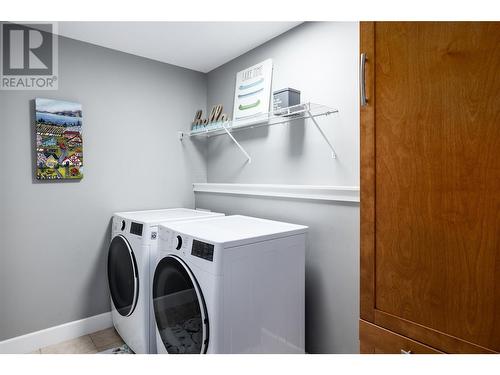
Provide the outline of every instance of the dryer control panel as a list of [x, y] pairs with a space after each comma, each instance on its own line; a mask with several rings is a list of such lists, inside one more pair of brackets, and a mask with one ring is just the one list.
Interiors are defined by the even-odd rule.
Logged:
[[193, 239], [192, 249], [191, 251], [191, 255], [213, 262], [214, 245]]
[[134, 222], [131, 222], [130, 229], [130, 233], [138, 236], [142, 236], [143, 228], [143, 224]]

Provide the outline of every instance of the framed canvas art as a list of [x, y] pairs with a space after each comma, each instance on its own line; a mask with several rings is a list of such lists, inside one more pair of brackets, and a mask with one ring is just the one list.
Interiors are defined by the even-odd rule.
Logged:
[[36, 124], [36, 178], [42, 180], [79, 179], [83, 179], [83, 151], [82, 128], [82, 108], [80, 104], [71, 102], [50, 99], [36, 98], [35, 102]]
[[243, 70], [237, 73], [235, 91], [235, 95], [233, 113], [233, 120], [243, 121], [247, 120], [251, 122], [252, 118], [263, 113], [269, 112], [270, 108], [271, 85], [273, 64], [272, 59], [267, 60]]

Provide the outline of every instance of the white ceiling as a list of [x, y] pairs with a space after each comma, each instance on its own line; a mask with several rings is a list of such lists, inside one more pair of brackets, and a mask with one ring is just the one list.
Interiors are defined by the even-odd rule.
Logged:
[[60, 35], [125, 52], [206, 73], [248, 51], [300, 24], [300, 22], [59, 22], [58, 29]]

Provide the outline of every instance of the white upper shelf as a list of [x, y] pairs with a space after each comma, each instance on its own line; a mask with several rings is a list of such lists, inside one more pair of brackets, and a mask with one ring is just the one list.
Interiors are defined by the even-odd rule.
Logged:
[[233, 131], [262, 126], [269, 126], [284, 123], [301, 119], [305, 119], [328, 115], [339, 112], [338, 110], [324, 105], [312, 103], [304, 103], [275, 111], [263, 113], [257, 115], [231, 121], [221, 122], [216, 122], [193, 130], [188, 133], [189, 137], [198, 136], [214, 136], [227, 133], [227, 131]]

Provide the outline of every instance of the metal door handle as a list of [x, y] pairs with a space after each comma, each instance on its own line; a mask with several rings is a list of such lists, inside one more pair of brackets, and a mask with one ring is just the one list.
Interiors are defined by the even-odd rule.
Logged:
[[360, 64], [360, 78], [359, 76], [360, 82], [360, 96], [361, 106], [366, 106], [367, 104], [366, 90], [365, 73], [366, 57], [366, 53], [361, 53]]

